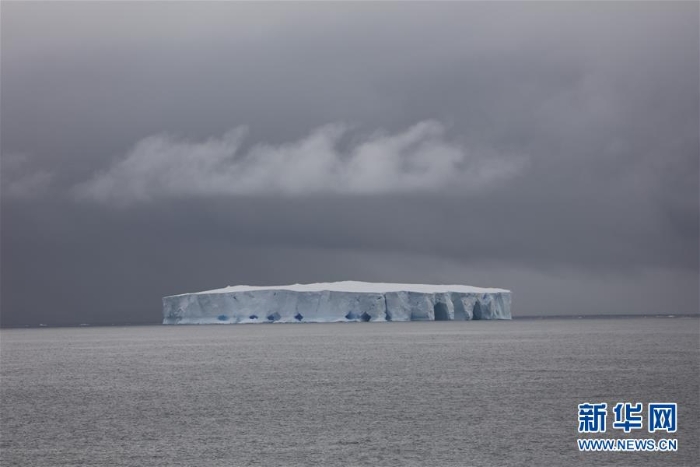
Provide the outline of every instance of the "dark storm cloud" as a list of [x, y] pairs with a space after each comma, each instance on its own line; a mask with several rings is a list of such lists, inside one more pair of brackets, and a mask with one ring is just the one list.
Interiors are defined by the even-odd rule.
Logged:
[[343, 279], [466, 283], [513, 288], [517, 313], [698, 312], [698, 126], [698, 5], [693, 3], [597, 4], [334, 4], [152, 3], [2, 4], [2, 239], [2, 323], [158, 321], [160, 296], [236, 283], [265, 284]]

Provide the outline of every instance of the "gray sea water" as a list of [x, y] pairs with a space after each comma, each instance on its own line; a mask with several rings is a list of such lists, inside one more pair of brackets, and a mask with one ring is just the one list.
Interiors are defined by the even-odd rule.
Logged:
[[[2, 466], [298, 466], [392, 465], [439, 466], [497, 465], [698, 465], [700, 450], [700, 320], [693, 318], [522, 320], [491, 322], [436, 322], [114, 327], [0, 330], [0, 459]], [[585, 402], [607, 402], [609, 406], [619, 402], [678, 402], [678, 430], [674, 437], [680, 446], [676, 453], [582, 453], [577, 449], [577, 404]], [[628, 435], [609, 428], [607, 437], [649, 438], [646, 428]]]

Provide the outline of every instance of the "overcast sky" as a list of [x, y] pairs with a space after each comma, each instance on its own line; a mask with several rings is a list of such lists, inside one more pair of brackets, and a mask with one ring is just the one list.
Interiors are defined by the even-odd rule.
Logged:
[[464, 284], [512, 289], [514, 315], [618, 313], [698, 313], [699, 203], [699, 7], [697, 2], [368, 4], [134, 3], [2, 3], [1, 12], [1, 325], [159, 322], [162, 296], [239, 284], [264, 285], [343, 280]]

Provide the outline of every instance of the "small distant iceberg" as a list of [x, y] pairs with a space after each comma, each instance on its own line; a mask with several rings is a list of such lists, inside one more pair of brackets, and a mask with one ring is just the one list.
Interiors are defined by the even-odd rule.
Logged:
[[345, 322], [422, 321], [455, 321], [511, 319], [511, 292], [505, 289], [493, 288], [481, 288], [463, 285], [444, 285], [377, 283], [345, 281], [328, 283], [298, 284], [283, 286], [232, 286], [221, 289], [163, 297], [163, 324], [221, 324], [254, 323]]

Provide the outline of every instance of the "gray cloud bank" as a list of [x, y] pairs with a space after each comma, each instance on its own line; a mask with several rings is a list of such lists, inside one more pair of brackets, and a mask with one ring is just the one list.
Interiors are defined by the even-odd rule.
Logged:
[[13, 154], [11, 153], [2, 155], [2, 164], [0, 167], [0, 183], [3, 195], [12, 198], [33, 198], [42, 196], [47, 192], [53, 178], [53, 173], [45, 170], [34, 168], [30, 165], [29, 157], [23, 154]]
[[697, 313], [699, 309], [700, 125], [699, 4], [678, 2], [327, 3], [1, 2], [0, 325], [158, 322], [161, 296], [233, 284], [266, 284], [354, 279], [359, 280], [458, 283], [512, 288], [515, 314]]
[[228, 132], [221, 137], [195, 142], [180, 139], [167, 135], [157, 135], [140, 140], [131, 151], [108, 169], [76, 187], [75, 192], [80, 198], [122, 205], [161, 198], [195, 196], [234, 195], [263, 195], [272, 194], [301, 195], [322, 193], [355, 194], [373, 194], [425, 192], [448, 190], [473, 191], [508, 180], [524, 165], [524, 158], [489, 156], [472, 153], [445, 138], [446, 128], [441, 122], [423, 121], [395, 134], [378, 131], [368, 136], [352, 138], [345, 149], [339, 149], [340, 138], [347, 136], [348, 128], [341, 124], [326, 125], [313, 130], [310, 135], [297, 141], [278, 145], [257, 144], [241, 155], [240, 150], [246, 130], [244, 126]]

